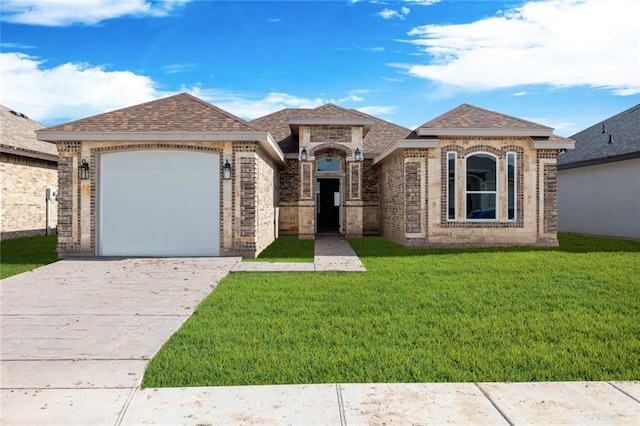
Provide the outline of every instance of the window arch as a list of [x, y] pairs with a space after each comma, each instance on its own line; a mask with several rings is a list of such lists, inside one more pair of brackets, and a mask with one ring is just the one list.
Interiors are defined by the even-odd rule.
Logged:
[[329, 157], [325, 157], [320, 159], [316, 161], [316, 172], [337, 172], [341, 171], [341, 160], [336, 158]]
[[466, 218], [472, 220], [496, 220], [497, 178], [497, 157], [491, 154], [482, 152], [467, 156], [465, 162], [465, 180]]

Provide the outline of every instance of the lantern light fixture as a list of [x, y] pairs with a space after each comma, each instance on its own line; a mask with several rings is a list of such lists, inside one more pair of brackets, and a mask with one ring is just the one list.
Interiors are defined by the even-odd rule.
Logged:
[[225, 163], [223, 167], [223, 177], [226, 181], [227, 180], [231, 179], [231, 166], [228, 160], [225, 160]]
[[307, 152], [306, 148], [303, 148], [300, 154], [300, 157], [302, 161], [306, 161], [307, 159]]
[[78, 178], [82, 180], [86, 180], [90, 178], [90, 167], [88, 163], [85, 159], [81, 159], [81, 163], [78, 167]]
[[355, 161], [361, 161], [362, 159], [362, 154], [359, 148], [356, 148], [355, 155]]

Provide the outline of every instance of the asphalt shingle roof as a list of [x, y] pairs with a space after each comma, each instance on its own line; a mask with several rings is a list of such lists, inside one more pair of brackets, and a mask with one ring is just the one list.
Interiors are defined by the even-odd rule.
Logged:
[[20, 151], [38, 153], [56, 156], [58, 155], [56, 144], [37, 140], [35, 131], [43, 128], [44, 126], [20, 113], [12, 110], [3, 105], [0, 105], [0, 119], [1, 127], [0, 145], [8, 149], [14, 150], [18, 156]]
[[332, 104], [327, 104], [313, 109], [286, 109], [255, 119], [251, 123], [270, 133], [278, 144], [284, 153], [296, 153], [298, 149], [298, 138], [292, 132], [289, 123], [290, 119], [308, 118], [313, 119], [363, 119], [372, 120], [373, 124], [363, 140], [363, 152], [376, 154], [382, 151], [385, 147], [399, 139], [404, 139], [411, 131], [406, 128], [356, 110], [343, 108]]
[[[584, 165], [601, 163], [630, 158], [640, 157], [640, 104], [633, 107], [596, 124], [569, 137], [575, 141], [575, 149], [566, 152], [558, 156], [558, 166], [566, 168], [572, 165]], [[612, 143], [608, 143], [611, 136]]]
[[156, 132], [168, 131], [199, 132], [245, 132], [260, 131], [255, 126], [242, 119], [187, 93], [176, 95], [129, 107], [47, 128], [41, 133], [52, 132]]
[[552, 128], [522, 119], [477, 107], [469, 104], [463, 104], [421, 125], [420, 128], [473, 129], [539, 129], [552, 130]]

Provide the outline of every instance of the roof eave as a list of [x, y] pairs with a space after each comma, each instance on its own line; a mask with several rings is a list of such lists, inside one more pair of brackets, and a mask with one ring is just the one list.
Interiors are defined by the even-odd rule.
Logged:
[[317, 117], [313, 118], [289, 118], [289, 125], [293, 134], [298, 135], [300, 126], [305, 125], [321, 125], [356, 126], [362, 126], [364, 131], [362, 135], [366, 135], [374, 123], [373, 119], [340, 118], [320, 118]]
[[392, 155], [395, 151], [405, 149], [431, 149], [439, 147], [439, 139], [402, 139], [404, 140], [399, 140], [393, 143], [388, 146], [379, 154], [373, 159], [373, 165], [383, 162], [386, 158]]
[[440, 137], [445, 136], [459, 136], [466, 137], [470, 136], [483, 137], [551, 137], [553, 134], [553, 129], [549, 128], [448, 128], [426, 127], [421, 127], [416, 130], [417, 136], [436, 136]]
[[40, 152], [27, 150], [20, 148], [9, 146], [4, 145], [0, 145], [0, 152], [12, 155], [20, 156], [30, 158], [38, 159], [46, 161], [58, 163], [59, 160], [57, 155]]
[[536, 149], [564, 149], [562, 150], [574, 149], [575, 145], [575, 140], [565, 139], [563, 140], [531, 140], [531, 148]]
[[38, 140], [52, 142], [75, 141], [98, 142], [192, 142], [258, 142], [263, 149], [275, 160], [284, 165], [284, 155], [272, 137], [268, 132], [189, 132], [185, 131], [125, 132], [113, 132], [51, 131], [44, 130], [35, 132]]

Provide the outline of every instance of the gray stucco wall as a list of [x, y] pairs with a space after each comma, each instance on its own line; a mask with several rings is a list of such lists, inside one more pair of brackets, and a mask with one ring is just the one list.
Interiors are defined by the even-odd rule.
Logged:
[[570, 169], [560, 170], [558, 174], [558, 223], [559, 231], [640, 239], [640, 158], [622, 161]]

